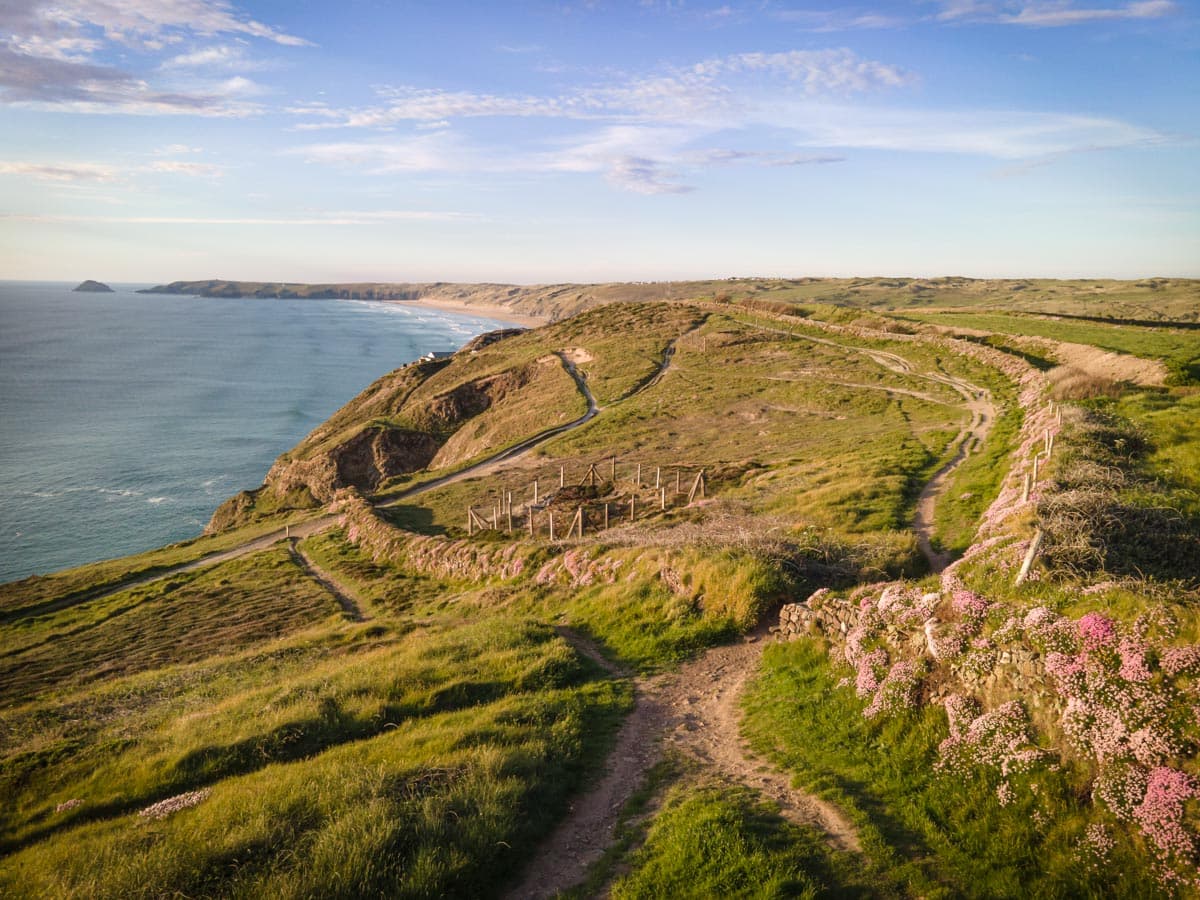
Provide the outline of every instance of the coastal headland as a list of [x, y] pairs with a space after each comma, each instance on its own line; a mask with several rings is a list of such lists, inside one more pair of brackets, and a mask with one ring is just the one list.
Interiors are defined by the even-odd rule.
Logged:
[[217, 510], [203, 536], [152, 552], [1, 586], [0, 774], [11, 801], [0, 816], [0, 893], [63, 896], [183, 895], [746, 896], [768, 884], [777, 895], [1002, 896], [1169, 896], [1192, 891], [1200, 837], [1194, 680], [1200, 676], [1200, 500], [1200, 349], [1195, 282], [977, 282], [965, 279], [745, 280], [665, 285], [311, 285], [180, 281], [168, 293], [457, 303], [476, 313], [485, 303], [549, 321], [535, 329], [506, 329], [385, 373]]

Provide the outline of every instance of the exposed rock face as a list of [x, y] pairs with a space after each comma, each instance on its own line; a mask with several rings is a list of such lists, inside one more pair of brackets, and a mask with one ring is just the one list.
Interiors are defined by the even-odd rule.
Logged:
[[500, 341], [523, 333], [526, 329], [518, 328], [507, 328], [484, 333], [477, 336], [461, 348], [459, 352], [466, 353], [476, 352]]
[[278, 494], [290, 494], [304, 487], [321, 503], [328, 503], [339, 489], [350, 487], [372, 492], [388, 478], [421, 470], [431, 462], [442, 444], [435, 436], [423, 431], [386, 427], [364, 429], [330, 451], [309, 459], [294, 461], [281, 460], [272, 467], [266, 478], [266, 485]]
[[103, 283], [92, 280], [86, 280], [73, 289], [74, 292], [84, 292], [107, 293], [113, 292], [112, 288]]

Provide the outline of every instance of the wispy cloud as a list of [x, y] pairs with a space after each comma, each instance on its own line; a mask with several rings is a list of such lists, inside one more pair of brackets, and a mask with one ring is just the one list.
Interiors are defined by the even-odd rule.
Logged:
[[[296, 147], [291, 151], [308, 161], [378, 175], [402, 173], [448, 173], [461, 175], [573, 173], [598, 175], [621, 189], [646, 194], [678, 194], [694, 190], [699, 172], [722, 166], [792, 167], [843, 162], [845, 150], [964, 154], [1003, 160], [1031, 159], [1081, 150], [1148, 145], [1166, 140], [1160, 133], [1111, 118], [1015, 110], [929, 110], [883, 105], [882, 96], [917, 83], [914, 73], [843, 50], [732, 54], [649, 76], [625, 77], [549, 95], [505, 95], [397, 87], [380, 93], [385, 104], [356, 110], [341, 110], [315, 103], [294, 108], [302, 128], [411, 128], [405, 137], [342, 141]], [[473, 140], [469, 120], [487, 117], [569, 120], [569, 126], [541, 130], [524, 128], [506, 142]]]
[[24, 177], [39, 181], [60, 182], [92, 182], [109, 183], [117, 181], [121, 176], [119, 170], [111, 166], [88, 163], [51, 163], [12, 161], [0, 161], [0, 175], [12, 175]]
[[746, 53], [707, 59], [688, 67], [672, 69], [662, 73], [585, 86], [552, 95], [508, 95], [399, 86], [380, 90], [380, 104], [354, 109], [334, 109], [321, 105], [302, 105], [291, 108], [298, 116], [319, 119], [299, 124], [300, 129], [375, 127], [390, 127], [399, 123], [489, 117], [600, 119], [619, 117], [646, 121], [681, 120], [728, 115], [731, 109], [744, 107], [767, 82], [773, 82], [775, 90], [793, 91], [809, 97], [824, 94], [849, 95], [905, 86], [917, 80], [913, 74], [890, 64], [861, 57], [844, 48], [766, 53]]
[[221, 165], [177, 160], [157, 160], [143, 165], [121, 166], [104, 163], [72, 162], [0, 161], [0, 176], [14, 176], [42, 182], [75, 183], [112, 183], [128, 181], [141, 174], [164, 175], [177, 175], [194, 178], [219, 178], [225, 173], [225, 167]]
[[940, 0], [941, 9], [935, 18], [945, 22], [984, 22], [1032, 27], [1062, 27], [1105, 21], [1158, 19], [1178, 12], [1178, 5], [1170, 0], [1139, 0], [1111, 6], [1081, 6], [1068, 0], [1061, 2], [991, 2], [987, 0]]
[[246, 49], [242, 44], [221, 44], [200, 48], [187, 53], [175, 55], [163, 61], [160, 67], [165, 70], [193, 69], [204, 70], [219, 69], [246, 72], [267, 68], [267, 63], [260, 59], [247, 58]]
[[785, 8], [771, 10], [770, 16], [779, 21], [794, 25], [806, 31], [817, 33], [829, 33], [843, 31], [892, 29], [904, 27], [911, 23], [911, 19], [895, 15], [875, 12], [858, 12], [848, 9], [795, 9]]
[[1021, 111], [973, 111], [865, 108], [812, 104], [794, 109], [794, 139], [798, 145], [812, 147], [962, 154], [1005, 160], [1014, 160], [1093, 150], [1152, 145], [1165, 142], [1168, 138], [1159, 132], [1110, 118]]
[[[152, 72], [218, 68], [247, 72], [262, 65], [245, 59], [236, 45], [216, 45], [174, 55], [162, 63], [146, 64], [145, 59], [184, 42], [232, 34], [238, 40], [258, 39], [288, 46], [304, 46], [310, 43], [241, 14], [223, 0], [36, 0], [0, 3], [0, 102], [87, 113], [180, 114], [243, 116], [259, 111], [244, 101], [246, 83], [232, 80], [222, 84], [156, 84]], [[120, 48], [129, 60], [121, 69], [102, 60], [100, 50]]]

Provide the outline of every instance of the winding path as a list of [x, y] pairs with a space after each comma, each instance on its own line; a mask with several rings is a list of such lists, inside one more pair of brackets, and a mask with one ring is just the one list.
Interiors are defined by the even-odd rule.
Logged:
[[[861, 850], [856, 828], [839, 808], [791, 785], [791, 778], [751, 752], [740, 735], [740, 700], [747, 681], [757, 671], [764, 644], [762, 632], [737, 643], [714, 648], [676, 671], [654, 677], [633, 679], [636, 707], [624, 721], [600, 779], [574, 802], [567, 816], [535, 850], [519, 882], [505, 893], [506, 900], [537, 900], [552, 897], [582, 882], [590, 869], [614, 843], [623, 807], [644, 783], [649, 770], [671, 750], [732, 782], [742, 784], [776, 801], [785, 819], [820, 830], [834, 849], [855, 853]], [[558, 627], [558, 633], [580, 653], [598, 663], [611, 677], [630, 678], [629, 672], [604, 658], [596, 646], [568, 627]]]
[[[103, 599], [130, 589], [171, 577], [175, 575], [213, 566], [267, 549], [284, 540], [307, 537], [335, 527], [340, 517], [336, 515], [325, 515], [276, 531], [226, 550], [204, 556], [196, 560], [116, 583], [96, 591], [73, 595], [5, 613], [0, 621], [10, 621], [45, 614], [82, 603]], [[562, 352], [556, 354], [587, 403], [587, 412], [570, 422], [544, 430], [525, 440], [447, 475], [426, 481], [400, 492], [377, 504], [380, 509], [395, 506], [435, 489], [487, 472], [502, 463], [524, 455], [544, 442], [585, 425], [598, 415], [601, 410], [586, 381]]]
[[[951, 475], [966, 459], [973, 450], [982, 445], [996, 418], [997, 412], [989, 391], [968, 381], [938, 372], [917, 372], [909, 361], [899, 354], [851, 345], [782, 328], [774, 328], [756, 323], [739, 320], [750, 327], [862, 354], [895, 373], [949, 387], [964, 399], [963, 406], [971, 416], [950, 444], [955, 447], [954, 455], [938, 469], [924, 487], [917, 500], [912, 527], [917, 539], [919, 548], [934, 573], [942, 572], [953, 558], [949, 552], [936, 550], [933, 545], [934, 515], [937, 500], [944, 491]], [[906, 389], [880, 387], [892, 393], [906, 394], [940, 402]]]

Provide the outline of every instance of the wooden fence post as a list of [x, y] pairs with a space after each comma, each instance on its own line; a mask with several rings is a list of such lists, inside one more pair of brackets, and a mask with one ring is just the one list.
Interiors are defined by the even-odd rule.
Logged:
[[681, 476], [680, 470], [677, 469], [676, 473], [675, 482], [675, 494], [678, 495], [681, 491], [681, 486], [680, 482]]
[[611, 479], [615, 484], [617, 473], [617, 459], [615, 455], [611, 461]]
[[565, 487], [565, 465], [560, 465], [560, 488]]
[[549, 512], [549, 537], [550, 541], [555, 541], [554, 516], [553, 512]]
[[1031, 488], [1031, 477], [1029, 473], [1024, 474], [1024, 480], [1022, 494], [1022, 503], [1028, 502]]
[[630, 500], [630, 522], [635, 521], [635, 509], [636, 497], [633, 495], [631, 495]]
[[533, 483], [533, 504], [537, 505], [539, 501], [538, 492], [538, 479], [535, 478], [535, 480]]
[[662, 487], [660, 490], [660, 509], [665, 511], [666, 507], [666, 488]]
[[642, 465], [639, 461], [636, 468], [636, 485], [639, 490], [641, 487], [642, 481], [641, 479]]
[[609, 504], [607, 501], [604, 505], [604, 528], [606, 531], [609, 527]]
[[530, 537], [535, 538], [535, 530], [534, 513], [532, 508], [528, 509], [527, 522]]
[[661, 486], [661, 467], [656, 467], [655, 483], [654, 488], [658, 490]]
[[1027, 552], [1015, 581], [1016, 586], [1022, 584], [1027, 578], [1032, 565], [1039, 551], [1044, 537], [1044, 533], [1042, 529], [1038, 528]]

